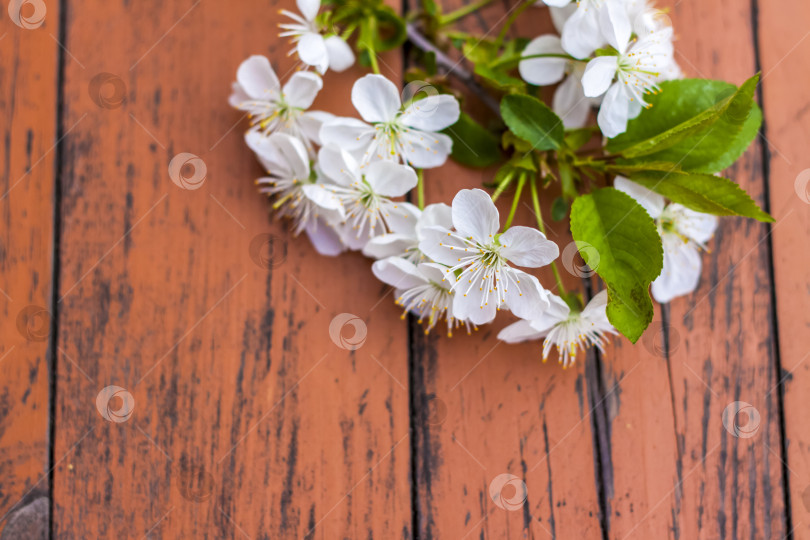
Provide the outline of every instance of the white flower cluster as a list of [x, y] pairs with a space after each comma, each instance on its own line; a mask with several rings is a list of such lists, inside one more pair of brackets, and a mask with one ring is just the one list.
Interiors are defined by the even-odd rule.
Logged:
[[[564, 367], [575, 361], [578, 349], [603, 345], [606, 334], [616, 334], [606, 317], [607, 292], [596, 295], [582, 312], [574, 310], [561, 298], [544, 289], [536, 277], [515, 267], [538, 268], [549, 264], [560, 255], [558, 246], [537, 229], [515, 225], [501, 232], [500, 215], [489, 194], [479, 189], [461, 189], [450, 206], [435, 203], [422, 209], [402, 200], [418, 183], [417, 170], [442, 166], [452, 151], [452, 139], [440, 132], [456, 123], [461, 115], [458, 101], [451, 95], [430, 95], [420, 100], [401, 99], [398, 87], [382, 75], [367, 75], [355, 81], [350, 98], [361, 119], [338, 117], [326, 112], [309, 110], [323, 86], [321, 75], [329, 69], [342, 70], [355, 63], [351, 50], [340, 36], [327, 34], [318, 21], [319, 0], [297, 0], [301, 15], [284, 11], [295, 23], [282, 25], [283, 35], [292, 37], [300, 60], [314, 70], [295, 72], [283, 86], [265, 56], [251, 56], [239, 66], [230, 105], [249, 114], [251, 126], [244, 139], [269, 175], [256, 180], [261, 192], [270, 197], [277, 216], [291, 219], [295, 236], [305, 231], [317, 252], [331, 257], [352, 249], [376, 260], [371, 268], [378, 279], [396, 289], [397, 303], [424, 323], [426, 334], [444, 319], [449, 335], [456, 327], [470, 329], [493, 321], [498, 311], [506, 308], [522, 320], [501, 330], [499, 338], [510, 343], [544, 337], [543, 360], [555, 346]], [[606, 136], [624, 132], [628, 119], [640, 113], [644, 93], [656, 90], [655, 80], [678, 72], [672, 59], [671, 28], [653, 25], [642, 0], [583, 0], [565, 7], [569, 0], [545, 0], [552, 8], [563, 37], [541, 36], [528, 45], [518, 70], [528, 82], [540, 85], [556, 83], [567, 77], [557, 90], [553, 105], [568, 127], [583, 126], [594, 98], [605, 92], [598, 123]], [[662, 197], [621, 178], [615, 185], [637, 199], [657, 222], [665, 248], [664, 272], [653, 285], [654, 296], [661, 302], [694, 289], [700, 272], [699, 250], [712, 235], [716, 220], [674, 204], [665, 207]], [[613, 54], [608, 49], [588, 60], [597, 49], [611, 45]]]
[[292, 219], [295, 234], [306, 231], [314, 247], [322, 254], [335, 255], [347, 250], [359, 250], [376, 261], [372, 267], [375, 277], [397, 289], [398, 303], [425, 322], [427, 332], [444, 318], [449, 332], [460, 325], [470, 327], [491, 322], [499, 309], [508, 309], [525, 320], [541, 321], [556, 298], [543, 288], [536, 277], [512, 266], [535, 268], [547, 265], [560, 254], [557, 246], [536, 229], [516, 225], [501, 233], [499, 213], [489, 195], [480, 189], [460, 190], [451, 207], [436, 203], [421, 210], [409, 202], [395, 201], [417, 186], [416, 170], [444, 165], [453, 147], [450, 137], [438, 132], [456, 123], [460, 115], [459, 102], [451, 95], [433, 95], [403, 105], [397, 87], [382, 75], [366, 75], [355, 82], [351, 99], [362, 119], [334, 117], [325, 112], [307, 110], [323, 85], [320, 76], [312, 72], [296, 72], [282, 87], [266, 57], [252, 56], [239, 67], [231, 104], [250, 113], [253, 125], [244, 138], [270, 176], [257, 180], [262, 192], [273, 198], [276, 214]]
[[553, 22], [561, 35], [542, 35], [531, 41], [524, 50], [519, 67], [520, 76], [528, 83], [543, 86], [563, 81], [554, 95], [552, 106], [567, 128], [579, 128], [585, 125], [591, 107], [601, 102], [597, 119], [601, 131], [607, 137], [614, 137], [626, 131], [628, 120], [635, 118], [647, 104], [644, 99], [645, 94], [658, 92], [658, 82], [680, 77], [680, 71], [674, 59], [673, 31], [662, 11], [650, 8], [645, 0], [543, 0], [551, 9]]

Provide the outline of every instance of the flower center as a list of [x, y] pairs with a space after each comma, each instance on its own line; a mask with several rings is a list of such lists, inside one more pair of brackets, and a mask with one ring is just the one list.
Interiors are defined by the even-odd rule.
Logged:
[[359, 196], [358, 200], [368, 211], [372, 212], [379, 209], [382, 198], [374, 192], [371, 186], [367, 181], [364, 176], [358, 188]]

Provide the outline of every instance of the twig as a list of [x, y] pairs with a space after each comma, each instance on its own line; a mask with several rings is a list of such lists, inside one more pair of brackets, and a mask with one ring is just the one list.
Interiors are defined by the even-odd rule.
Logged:
[[473, 74], [463, 67], [460, 63], [453, 60], [439, 49], [416, 28], [412, 23], [407, 23], [407, 35], [412, 44], [423, 51], [434, 53], [437, 64], [447, 70], [447, 74], [451, 75], [463, 83], [489, 108], [496, 114], [500, 116], [500, 107], [498, 101], [493, 98], [476, 80]]

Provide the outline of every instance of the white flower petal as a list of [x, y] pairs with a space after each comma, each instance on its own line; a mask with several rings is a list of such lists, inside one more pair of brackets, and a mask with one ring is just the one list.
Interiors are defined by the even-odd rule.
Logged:
[[616, 74], [618, 66], [618, 56], [601, 56], [595, 58], [588, 62], [581, 82], [582, 84], [584, 95], [590, 97], [597, 97], [608, 91]]
[[293, 74], [283, 87], [284, 98], [289, 105], [302, 109], [308, 109], [312, 104], [318, 93], [323, 88], [323, 82], [320, 76], [313, 72], [301, 71]]
[[426, 280], [418, 271], [416, 265], [398, 257], [391, 257], [374, 262], [372, 266], [372, 270], [377, 279], [397, 289], [409, 289], [424, 285], [426, 284]]
[[416, 186], [418, 181], [415, 171], [410, 167], [387, 161], [379, 161], [368, 164], [363, 170], [366, 180], [371, 186], [374, 192], [380, 195], [391, 197], [401, 196], [405, 194]]
[[607, 39], [608, 43], [621, 53], [626, 51], [632, 32], [632, 25], [625, 6], [622, 0], [606, 0], [599, 12], [600, 19], [599, 21], [603, 36]]
[[[520, 75], [525, 81], [538, 86], [544, 86], [558, 83], [564, 76], [568, 62], [565, 58], [547, 57], [522, 59], [518, 67]], [[526, 57], [542, 54], [564, 54], [559, 36], [549, 35], [542, 35], [531, 41], [520, 55]]]
[[606, 309], [608, 298], [608, 294], [606, 289], [596, 294], [588, 303], [584, 310], [582, 312], [582, 316], [590, 320], [599, 319], [603, 319], [607, 322]]
[[382, 212], [388, 228], [388, 232], [402, 231], [409, 229], [413, 229], [416, 218], [412, 210], [410, 203], [402, 202], [395, 202], [389, 201], [383, 205]]
[[515, 278], [520, 282], [516, 283], [510, 280], [504, 291], [506, 303], [511, 311], [518, 317], [529, 320], [540, 319], [550, 306], [549, 293], [541, 287], [536, 277], [516, 269], [509, 269], [510, 278]]
[[573, 0], [543, 0], [544, 3], [549, 6], [556, 7], [563, 7], [569, 4]]
[[546, 333], [555, 325], [568, 319], [570, 312], [570, 307], [558, 296], [548, 292], [547, 297], [549, 303], [549, 307], [540, 318], [534, 319], [530, 321], [532, 326], [536, 331]]
[[614, 188], [629, 195], [641, 205], [653, 219], [659, 218], [664, 210], [665, 204], [664, 197], [624, 177], [618, 176], [614, 179]]
[[308, 181], [310, 173], [309, 159], [307, 151], [301, 141], [294, 137], [283, 133], [274, 133], [268, 137], [269, 142], [276, 148], [280, 155], [284, 158], [293, 174], [293, 177], [301, 181]]
[[316, 17], [320, 8], [321, 0], [296, 0], [297, 7], [301, 13], [307, 21], [313, 21]]
[[398, 209], [402, 211], [407, 217], [407, 221], [400, 223], [392, 223], [392, 232], [406, 235], [412, 238], [414, 245], [417, 243], [416, 226], [423, 212], [416, 206], [408, 202], [397, 202]]
[[442, 94], [424, 98], [410, 104], [400, 117], [400, 122], [405, 125], [420, 130], [430, 132], [437, 132], [453, 125], [458, 121], [460, 114], [460, 106], [458, 100], [452, 95]]
[[499, 253], [515, 265], [534, 268], [541, 267], [549, 264], [559, 256], [559, 249], [556, 243], [549, 241], [543, 233], [534, 228], [519, 226], [512, 226], [498, 238], [503, 247]]
[[242, 88], [252, 99], [261, 100], [274, 101], [278, 99], [280, 84], [278, 79], [269, 61], [266, 57], [258, 55], [253, 55], [241, 63], [237, 72], [237, 81]]
[[316, 220], [306, 226], [306, 232], [313, 246], [319, 254], [327, 256], [335, 256], [345, 251], [345, 247], [341, 241], [337, 232], [330, 226], [322, 220]]
[[381, 75], [369, 74], [357, 80], [353, 85], [351, 98], [354, 106], [365, 121], [370, 123], [385, 122], [393, 120], [401, 107], [401, 103], [398, 89], [391, 81]]
[[272, 144], [267, 136], [263, 136], [259, 131], [248, 131], [245, 135], [245, 141], [247, 145], [256, 155], [262, 166], [267, 172], [279, 177], [288, 178], [294, 176], [289, 163], [280, 152], [276, 146]]
[[470, 291], [465, 294], [465, 287], [458, 287], [453, 294], [453, 313], [455, 317], [461, 320], [468, 320], [474, 324], [479, 325], [485, 324], [491, 322], [495, 318], [497, 311], [496, 303], [494, 298], [491, 294], [488, 301], [484, 301], [484, 294], [487, 292], [481, 290], [477, 287], [472, 287]]
[[448, 136], [440, 133], [426, 132], [415, 130], [411, 130], [400, 135], [400, 139], [404, 147], [403, 161], [417, 168], [425, 169], [438, 167], [444, 164], [452, 151], [452, 139]]
[[498, 210], [488, 194], [482, 190], [477, 188], [461, 190], [455, 196], [452, 205], [452, 211], [453, 223], [459, 234], [465, 237], [470, 236], [480, 244], [490, 244], [500, 227]]
[[697, 288], [701, 272], [701, 259], [698, 247], [690, 242], [685, 242], [678, 236], [674, 234], [663, 234], [662, 239], [664, 246], [664, 262], [661, 274], [653, 283], [651, 289], [653, 297], [660, 303], [667, 303], [676, 297], [688, 294]]
[[453, 226], [452, 221], [452, 211], [451, 207], [443, 203], [436, 203], [427, 206], [421, 213], [415, 228], [415, 232], [418, 236], [424, 227], [435, 226], [443, 227], [450, 230]]
[[245, 103], [251, 99], [250, 97], [238, 82], [234, 82], [232, 85], [232, 93], [229, 98], [229, 104], [233, 107], [237, 109], [242, 109]]
[[701, 244], [704, 244], [711, 239], [718, 225], [718, 218], [714, 215], [697, 212], [676, 203], [672, 203], [667, 208], [667, 212], [675, 216], [674, 225], [679, 233]]
[[575, 129], [584, 127], [587, 122], [591, 108], [591, 98], [585, 97], [581, 83], [581, 79], [573, 75], [569, 75], [556, 90], [552, 102], [552, 107], [554, 111], [563, 121], [565, 128], [570, 129]]
[[415, 238], [404, 234], [390, 233], [372, 238], [363, 249], [363, 255], [370, 258], [379, 259], [383, 259], [389, 257], [402, 257], [411, 249], [415, 248]]
[[603, 45], [605, 41], [600, 30], [597, 8], [590, 2], [583, 2], [565, 23], [563, 30], [561, 43], [564, 50], [576, 58], [584, 59], [590, 56], [595, 50]]
[[[604, 136], [611, 138], [625, 132], [627, 128], [627, 123], [631, 116], [631, 103], [630, 99], [623, 90], [622, 83], [618, 82], [612, 85], [606, 94], [604, 98], [597, 117], [597, 122]], [[640, 110], [638, 102], [636, 110]]]
[[305, 196], [315, 204], [324, 209], [334, 211], [341, 221], [344, 219], [344, 208], [339, 198], [330, 190], [328, 186], [321, 184], [305, 184], [301, 189]]
[[554, 27], [557, 31], [558, 34], [561, 34], [567, 21], [575, 12], [577, 8], [577, 2], [571, 2], [559, 7], [550, 7], [549, 10]]
[[346, 151], [335, 147], [325, 146], [320, 149], [318, 156], [318, 161], [319, 167], [323, 174], [336, 183], [343, 186], [349, 186], [360, 181], [361, 178], [359, 166], [356, 160]]
[[312, 33], [306, 33], [301, 36], [297, 43], [297, 50], [300, 60], [308, 65], [315, 67], [320, 73], [324, 73], [328, 67], [329, 61], [328, 53], [324, 39], [320, 34]]
[[468, 249], [466, 244], [460, 240], [448, 230], [442, 227], [430, 226], [422, 229], [419, 244], [419, 250], [433, 260], [439, 263], [452, 266], [458, 264], [459, 256]]
[[453, 272], [449, 272], [447, 268], [437, 263], [420, 263], [418, 266], [419, 271], [430, 281], [441, 286], [443, 288], [450, 290], [456, 282], [455, 274]]
[[499, 340], [512, 344], [526, 341], [539, 339], [545, 336], [545, 332], [539, 332], [533, 328], [530, 322], [525, 320], [520, 320], [502, 329], [497, 336]]
[[319, 134], [322, 124], [335, 118], [333, 114], [323, 111], [305, 111], [298, 117], [298, 124], [303, 135], [308, 139], [318, 145], [322, 145]]
[[329, 69], [338, 72], [344, 71], [353, 65], [355, 61], [355, 56], [350, 46], [339, 36], [335, 35], [325, 38], [325, 44], [327, 49], [329, 61]]
[[321, 128], [319, 135], [320, 140], [324, 146], [332, 146], [350, 151], [357, 151], [366, 149], [369, 145], [375, 134], [374, 128], [363, 122], [353, 118], [337, 117], [324, 123]]

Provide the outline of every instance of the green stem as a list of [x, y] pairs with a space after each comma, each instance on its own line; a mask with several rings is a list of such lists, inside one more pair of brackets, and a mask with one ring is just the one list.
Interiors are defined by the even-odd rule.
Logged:
[[[538, 228], [543, 234], [547, 236], [542, 216], [542, 213], [539, 201], [536, 177], [532, 177], [531, 184], [531, 193], [534, 210], [537, 220]], [[551, 261], [551, 266], [557, 286], [560, 292], [558, 296], [565, 297], [566, 290], [564, 286], [558, 269], [555, 261]]]
[[534, 0], [530, 0], [525, 2], [512, 11], [512, 12], [505, 24], [502, 28], [500, 32], [496, 41], [496, 44], [499, 49], [503, 42], [510, 27], [517, 19], [522, 13], [526, 9], [534, 4]]
[[374, 38], [377, 34], [377, 21], [375, 17], [369, 17], [366, 21], [366, 31], [364, 36], [362, 31], [361, 36], [363, 43], [369, 55], [369, 58], [373, 72], [377, 75], [381, 73], [379, 68], [376, 51], [374, 47]]
[[502, 181], [500, 183], [491, 197], [491, 201], [495, 202], [511, 183], [514, 178], [515, 174], [514, 173], [509, 175]]
[[370, 62], [372, 69], [375, 74], [381, 74], [380, 69], [378, 63], [376, 52], [372, 49], [368, 49]]
[[460, 19], [475, 12], [480, 9], [493, 2], [495, 0], [481, 0], [470, 4], [444, 15], [439, 18], [439, 26], [445, 26], [451, 24]]
[[525, 173], [521, 173], [519, 177], [511, 208], [505, 224], [504, 226], [504, 230], [509, 229], [516, 213], [517, 207], [519, 203], [521, 193], [524, 185], [526, 181], [526, 177]]
[[420, 210], [424, 209], [425, 204], [424, 189], [424, 174], [423, 169], [416, 169], [418, 180], [417, 188], [418, 206]]
[[342, 39], [345, 41], [348, 41], [354, 32], [357, 27], [357, 25], [356, 24], [352, 24], [345, 30], [344, 30], [342, 34], [340, 34]]

